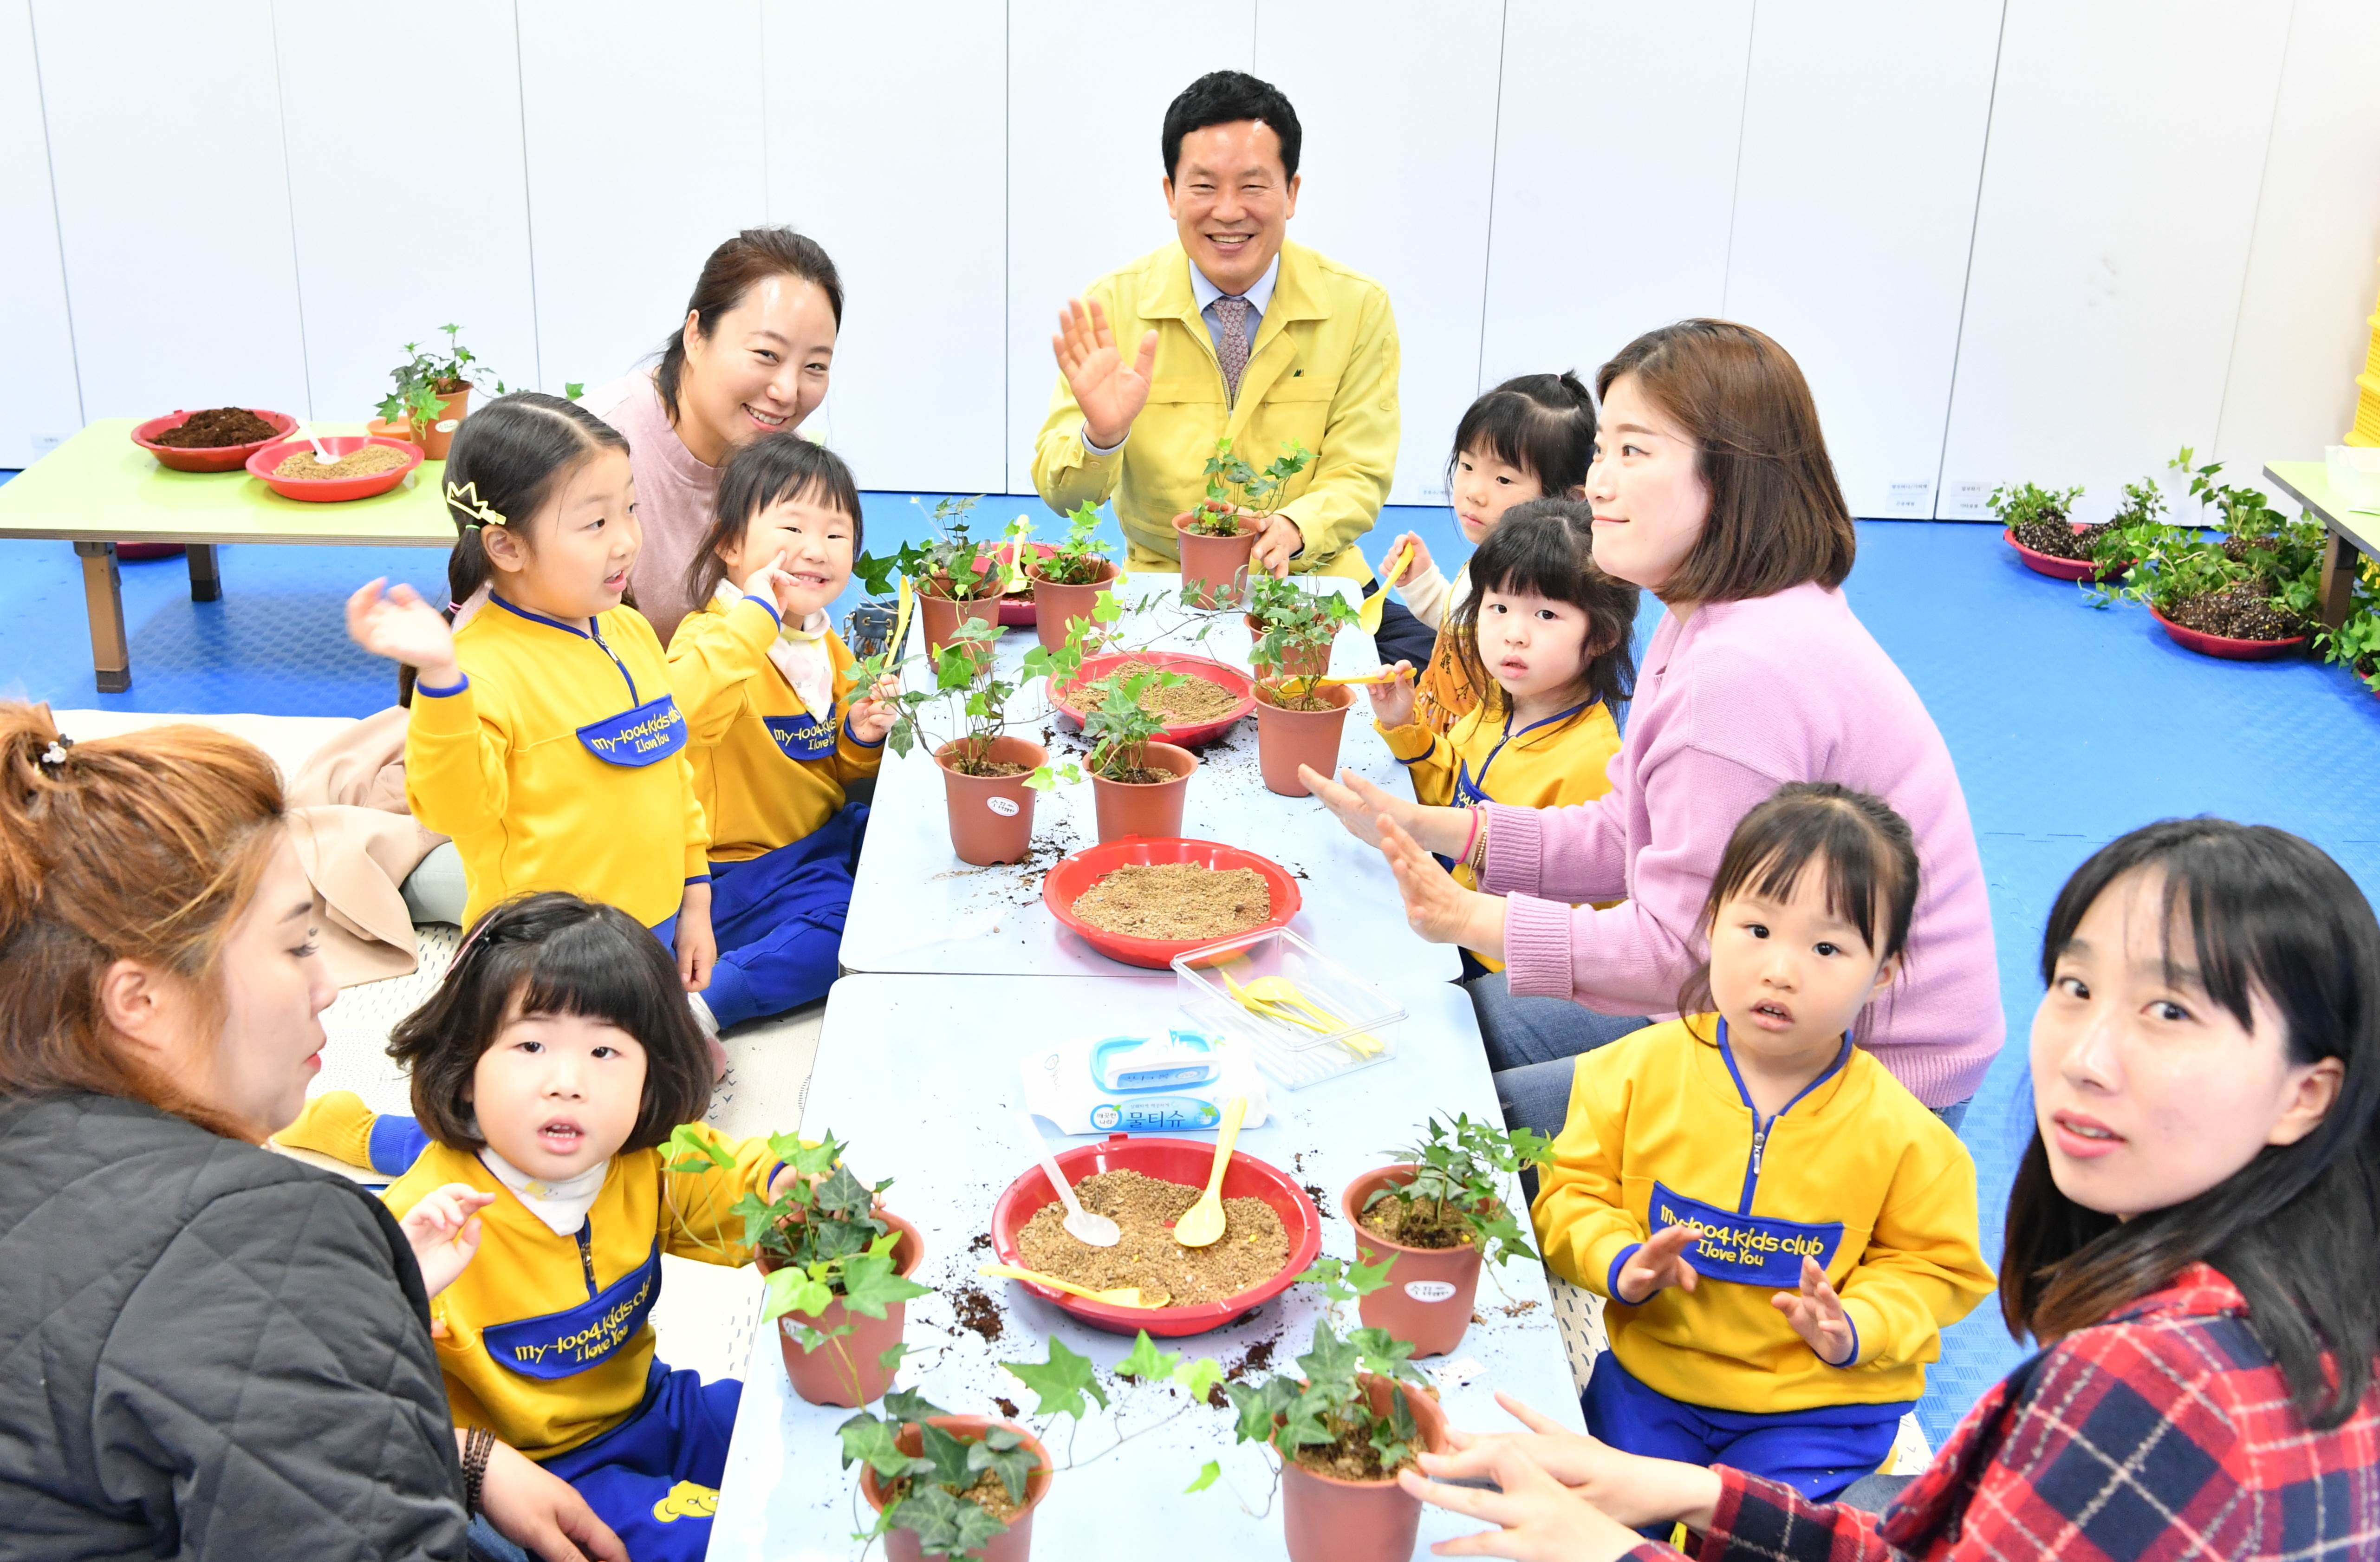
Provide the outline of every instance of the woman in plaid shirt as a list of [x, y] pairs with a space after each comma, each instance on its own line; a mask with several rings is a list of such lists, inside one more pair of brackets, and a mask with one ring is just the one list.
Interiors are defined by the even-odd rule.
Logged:
[[1402, 1476], [1416, 1495], [1502, 1527], [1437, 1545], [1439, 1554], [1563, 1562], [1675, 1557], [1634, 1529], [1682, 1521], [1702, 1561], [1880, 1562], [1891, 1559], [2346, 1558], [2380, 1556], [2380, 1396], [2372, 1383], [2380, 1317], [2380, 922], [2348, 875], [2309, 842], [2273, 829], [2197, 818], [2152, 824], [2101, 849], [2068, 882], [2052, 912], [2043, 948], [2045, 994], [2031, 1035], [2036, 1128], [2011, 1190], [1999, 1290], [2009, 1326], [2046, 1347], [1975, 1405], [1934, 1462], [1881, 1518], [1740, 1472], [1624, 1455], [1503, 1400], [1535, 1433], [1455, 1436], [1456, 1452], [1423, 1458], [1431, 1475], [1494, 1479], [1495, 1492]]

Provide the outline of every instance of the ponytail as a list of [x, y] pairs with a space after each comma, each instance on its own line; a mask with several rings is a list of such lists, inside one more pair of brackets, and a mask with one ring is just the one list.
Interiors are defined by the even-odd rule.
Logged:
[[542, 393], [520, 392], [502, 396], [464, 420], [453, 442], [445, 469], [443, 496], [458, 534], [447, 568], [450, 600], [458, 606], [489, 582], [492, 569], [480, 532], [483, 525], [506, 524], [527, 546], [527, 525], [552, 493], [557, 478], [600, 449], [629, 450], [625, 437], [577, 404]]
[[1446, 471], [1451, 484], [1456, 464], [1466, 451], [1480, 450], [1536, 478], [1543, 498], [1574, 497], [1585, 486], [1597, 429], [1595, 395], [1572, 370], [1558, 373], [1532, 373], [1511, 378], [1476, 399], [1460, 419]]

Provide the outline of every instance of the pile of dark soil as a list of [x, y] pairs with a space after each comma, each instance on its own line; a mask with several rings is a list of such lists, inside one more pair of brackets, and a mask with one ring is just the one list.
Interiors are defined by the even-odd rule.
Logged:
[[182, 424], [156, 434], [151, 442], [161, 446], [178, 449], [219, 449], [275, 439], [279, 432], [272, 424], [245, 408], [227, 406], [202, 410], [189, 415]]
[[2172, 622], [2203, 633], [2242, 640], [2269, 641], [2298, 637], [2311, 632], [2303, 620], [2271, 602], [2269, 585], [2253, 581], [2236, 583], [2218, 591], [2160, 610]]
[[2081, 562], [2090, 560], [2092, 544], [2108, 528], [2106, 523], [2083, 527], [2078, 532], [2062, 515], [2053, 517], [2044, 517], [2009, 528], [2013, 541], [2034, 551], [2053, 557]]

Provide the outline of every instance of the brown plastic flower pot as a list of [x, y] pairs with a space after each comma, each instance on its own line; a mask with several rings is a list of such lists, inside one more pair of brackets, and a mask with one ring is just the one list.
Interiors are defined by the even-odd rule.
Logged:
[[1033, 821], [1034, 792], [1026, 784], [1030, 771], [1048, 762], [1047, 749], [1025, 739], [1005, 735], [991, 739], [984, 757], [990, 761], [1023, 765], [1027, 773], [992, 777], [968, 775], [953, 768], [951, 760], [963, 746], [964, 739], [946, 744], [934, 754], [944, 778], [950, 832], [953, 848], [962, 861], [981, 866], [1021, 861], [1029, 848]]
[[[902, 1341], [905, 1320], [905, 1303], [891, 1303], [881, 1320], [851, 1314], [840, 1300], [831, 1302], [815, 1320], [793, 1312], [779, 1319], [779, 1341], [788, 1378], [798, 1396], [812, 1404], [855, 1408], [875, 1401], [890, 1390], [895, 1373], [880, 1364], [881, 1353]], [[893, 1253], [900, 1277], [912, 1277], [923, 1257], [922, 1235], [913, 1224], [879, 1207], [874, 1214], [901, 1235]], [[795, 1330], [804, 1324], [828, 1334], [848, 1323], [853, 1332], [829, 1339], [813, 1351], [798, 1345]]]
[[1163, 782], [1128, 783], [1096, 775], [1091, 777], [1099, 843], [1130, 837], [1180, 838], [1188, 781], [1198, 767], [1198, 759], [1185, 748], [1152, 740], [1143, 745], [1139, 767], [1147, 769], [1170, 771], [1174, 779]]
[[[997, 596], [962, 601], [923, 591], [917, 593], [917, 606], [930, 657], [938, 659], [943, 649], [952, 642], [960, 623], [972, 620], [990, 626], [997, 632], [1000, 601]], [[992, 653], [990, 645], [976, 648], [973, 654], [979, 669], [987, 664]]]
[[[1328, 673], [1331, 648], [1340, 625], [1332, 624], [1330, 637], [1318, 646], [1290, 650], [1284, 653], [1281, 662], [1274, 671], [1282, 676], [1320, 676]], [[1262, 639], [1264, 630], [1253, 614], [1244, 615], [1253, 641]], [[1261, 671], [1272, 667], [1270, 663], [1256, 660], [1257, 653], [1252, 647], [1251, 662]]]
[[1415, 1357], [1450, 1354], [1467, 1332], [1483, 1261], [1479, 1249], [1468, 1243], [1452, 1249], [1420, 1249], [1384, 1239], [1362, 1226], [1359, 1217], [1375, 1190], [1411, 1181], [1415, 1168], [1406, 1165], [1387, 1167], [1367, 1173], [1347, 1185], [1342, 1195], [1342, 1213], [1355, 1234], [1360, 1262], [1372, 1265], [1387, 1259], [1391, 1265], [1385, 1286], [1359, 1299], [1359, 1312], [1364, 1326], [1384, 1329], [1394, 1338], [1414, 1344]]
[[1250, 561], [1261, 528], [1250, 528], [1245, 517], [1236, 523], [1242, 529], [1229, 537], [1216, 538], [1187, 529], [1198, 512], [1178, 514], [1173, 519], [1184, 587], [1197, 587], [1196, 605], [1205, 608], [1217, 607], [1219, 598], [1227, 595], [1234, 600], [1245, 594]]
[[[1420, 1501], [1405, 1493], [1394, 1481], [1357, 1482], [1322, 1475], [1306, 1470], [1283, 1452], [1282, 1514], [1287, 1552], [1293, 1562], [1403, 1562], [1413, 1556], [1420, 1514]], [[1443, 1452], [1446, 1446], [1446, 1416], [1437, 1401], [1419, 1385], [1402, 1385], [1419, 1432], [1419, 1447], [1424, 1452]], [[1361, 1380], [1376, 1414], [1386, 1413], [1390, 1403], [1390, 1384], [1368, 1374]]]
[[1117, 565], [1111, 561], [1103, 561], [1099, 579], [1081, 585], [1062, 584], [1041, 578], [1030, 564], [1026, 567], [1035, 610], [1037, 633], [1043, 648], [1054, 651], [1062, 648], [1072, 621], [1090, 619], [1099, 592], [1108, 588], [1118, 574]]
[[1293, 797], [1311, 795], [1297, 773], [1304, 764], [1327, 776], [1334, 773], [1345, 717], [1356, 693], [1351, 686], [1331, 684], [1315, 691], [1329, 708], [1319, 710], [1293, 710], [1273, 704], [1267, 685], [1258, 684], [1255, 708], [1257, 728], [1260, 772], [1266, 788], [1278, 794]]
[[[1016, 1433], [1038, 1461], [1027, 1480], [1025, 1502], [1004, 1533], [988, 1542], [981, 1549], [962, 1555], [986, 1562], [1025, 1562], [1029, 1555], [1033, 1510], [1048, 1491], [1053, 1469], [1046, 1447], [1025, 1428], [1013, 1423], [975, 1416], [939, 1416], [928, 1418], [928, 1423], [966, 1442], [978, 1441], [995, 1426]], [[913, 1532], [894, 1528], [884, 1536], [888, 1562], [921, 1562], [920, 1544]], [[877, 1513], [886, 1508], [885, 1493], [872, 1468], [862, 1466], [861, 1493]], [[896, 1435], [896, 1446], [912, 1457], [922, 1456], [922, 1435], [915, 1425], [905, 1425]]]

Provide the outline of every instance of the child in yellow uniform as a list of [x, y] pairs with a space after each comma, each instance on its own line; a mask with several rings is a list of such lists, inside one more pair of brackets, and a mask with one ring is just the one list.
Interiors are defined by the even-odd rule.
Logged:
[[[1634, 672], [1630, 642], [1639, 592], [1597, 570], [1591, 559], [1591, 519], [1583, 502], [1548, 498], [1511, 510], [1468, 565], [1475, 586], [1449, 621], [1439, 647], [1452, 646], [1461, 674], [1487, 696], [1442, 735], [1422, 720], [1410, 663], [1399, 662], [1397, 682], [1368, 687], [1378, 729], [1410, 773], [1417, 800], [1429, 805], [1474, 806], [1486, 802], [1540, 808], [1577, 805], [1609, 790], [1606, 768], [1621, 745], [1612, 709], [1628, 696]], [[1466, 949], [1462, 952], [1467, 978], [1500, 970], [1500, 963]], [[1468, 864], [1449, 864], [1459, 883], [1474, 888]]]
[[455, 838], [468, 879], [467, 926], [521, 892], [559, 889], [620, 907], [674, 950], [683, 987], [696, 992], [707, 983], [712, 960], [709, 836], [685, 751], [687, 734], [659, 641], [642, 616], [621, 601], [639, 542], [626, 446], [620, 435], [574, 404], [550, 395], [522, 392], [500, 398], [464, 421], [446, 462], [443, 495], [460, 535], [448, 564], [455, 627], [409, 587], [371, 581], [347, 602], [348, 630], [360, 646], [417, 669], [405, 747], [407, 805], [423, 826]]
[[1605, 1298], [1609, 1350], [1597, 1361], [1582, 1403], [1590, 1434], [1627, 1452], [1735, 1468], [1781, 1481], [1823, 1502], [1881, 1463], [1940, 1350], [1940, 1332], [1973, 1309], [1996, 1283], [1980, 1250], [1974, 1167], [1954, 1133], [1852, 1040], [1856, 1023], [1898, 975], [1918, 889], [1919, 864], [1911, 828], [1881, 800], [1828, 782], [1789, 784], [1744, 816], [1725, 848], [1702, 919], [1709, 963], [1680, 999], [1687, 1017], [1650, 1026], [1577, 1058], [1570, 1108], [1532, 1211], [1548, 1266]]
[[[347, 1092], [318, 1096], [281, 1139], [354, 1161], [410, 1164], [383, 1196], [423, 1257], [438, 1354], [456, 1426], [484, 1429], [576, 1486], [639, 1562], [699, 1562], [742, 1386], [660, 1364], [650, 1314], [661, 1286], [662, 1253], [733, 1266], [750, 1261], [736, 1205], [747, 1193], [771, 1200], [787, 1177], [764, 1137], [732, 1142], [698, 1127], [735, 1164], [673, 1171], [663, 1148], [676, 1124], [699, 1122], [709, 1105], [711, 1077], [703, 1043], [665, 953], [627, 914], [557, 892], [508, 901], [479, 925], [431, 998], [394, 1030], [389, 1052], [410, 1071], [413, 1117], [371, 1115]], [[425, 1248], [424, 1229], [454, 1229], [475, 1209], [461, 1265]]]
[[852, 654], [831, 626], [826, 610], [846, 586], [862, 537], [859, 498], [846, 464], [826, 449], [791, 431], [763, 437], [736, 450], [722, 473], [714, 523], [686, 576], [687, 599], [698, 605], [680, 624], [667, 651], [671, 680], [689, 726], [695, 792], [710, 827], [711, 920], [719, 952], [703, 1002], [722, 1027], [821, 999], [839, 972], [839, 950], [868, 809], [845, 803], [845, 783], [877, 774], [892, 715], [890, 684], [855, 699]]

